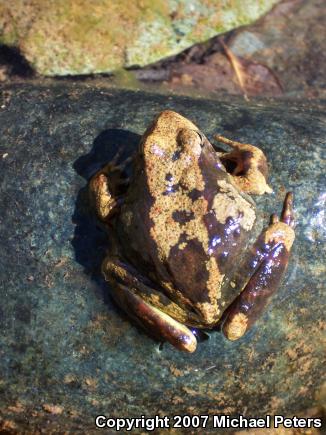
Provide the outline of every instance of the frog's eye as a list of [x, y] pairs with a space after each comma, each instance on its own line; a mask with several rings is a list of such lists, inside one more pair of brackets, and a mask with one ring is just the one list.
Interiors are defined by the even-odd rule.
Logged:
[[206, 147], [207, 146], [212, 147], [211, 143], [209, 141], [205, 135], [200, 131], [196, 131], [196, 132], [200, 139], [200, 144], [202, 148]]
[[177, 143], [181, 148], [184, 151], [189, 151], [190, 153], [194, 153], [199, 152], [204, 143], [205, 137], [200, 131], [186, 128], [188, 129], [182, 129], [178, 132], [177, 139]]
[[193, 132], [199, 137], [199, 142], [201, 147], [203, 147], [207, 142], [208, 144], [208, 140], [204, 134], [199, 130], [190, 130]]
[[205, 135], [200, 131], [196, 131], [196, 132], [200, 139], [200, 143], [201, 147], [203, 147], [205, 143], [206, 142], [208, 141]]

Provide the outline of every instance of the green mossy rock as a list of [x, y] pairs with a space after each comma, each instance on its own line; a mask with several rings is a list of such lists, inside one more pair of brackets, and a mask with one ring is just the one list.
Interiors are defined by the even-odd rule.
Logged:
[[[54, 86], [19, 85], [2, 89], [0, 100], [0, 426], [16, 428], [17, 433], [35, 433], [41, 429], [47, 433], [95, 433], [94, 418], [100, 414], [119, 417], [189, 414], [242, 414], [253, 417], [268, 414], [294, 414], [322, 404], [322, 386], [325, 369], [324, 329], [325, 325], [325, 170], [322, 158], [326, 134], [325, 102], [304, 103], [281, 101], [276, 103], [266, 100], [248, 103], [239, 98], [220, 101], [153, 95], [147, 93], [75, 86], [60, 83]], [[167, 108], [177, 111], [195, 122], [211, 139], [216, 132], [241, 141], [261, 145], [270, 163], [270, 183], [276, 193], [255, 199], [266, 223], [271, 212], [279, 212], [286, 190], [294, 190], [297, 225], [295, 245], [286, 278], [266, 312], [247, 335], [237, 342], [229, 342], [219, 332], [211, 333], [211, 339], [199, 344], [195, 354], [184, 354], [165, 344], [162, 348], [134, 325], [111, 301], [109, 287], [101, 278], [100, 265], [107, 248], [107, 237], [95, 225], [88, 212], [85, 188], [88, 178], [114, 155], [120, 146], [127, 147], [126, 156], [136, 150], [139, 138], [156, 114]]]
[[141, 0], [137, 1], [117, 0], [97, 0], [93, 1], [81, 0], [0, 0], [0, 43], [18, 47], [26, 58], [39, 73], [49, 76], [57, 75], [98, 73], [109, 72], [117, 69], [136, 65], [143, 66], [165, 57], [173, 55], [196, 43], [209, 39], [215, 35], [252, 22], [270, 9], [279, 0], [208, 0], [204, 1], [170, 0]]

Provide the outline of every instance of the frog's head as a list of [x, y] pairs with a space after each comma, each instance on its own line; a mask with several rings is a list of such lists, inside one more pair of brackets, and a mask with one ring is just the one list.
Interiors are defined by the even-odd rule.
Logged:
[[145, 162], [150, 162], [154, 159], [160, 159], [161, 163], [171, 161], [176, 161], [181, 153], [186, 153], [190, 156], [195, 156], [199, 154], [201, 150], [201, 137], [198, 128], [190, 121], [174, 111], [166, 110], [157, 115], [150, 127], [145, 132], [140, 143], [140, 153], [143, 155]]

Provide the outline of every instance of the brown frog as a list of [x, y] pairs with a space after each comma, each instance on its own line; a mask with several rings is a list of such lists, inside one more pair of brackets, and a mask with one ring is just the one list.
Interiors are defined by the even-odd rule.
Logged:
[[[232, 151], [227, 153], [217, 152], [201, 131], [191, 122], [179, 114], [167, 109], [158, 115], [142, 137], [138, 151], [133, 160], [133, 174], [124, 194], [119, 194], [119, 181], [116, 176], [119, 168], [110, 162], [92, 178], [89, 185], [91, 201], [98, 217], [110, 236], [112, 249], [102, 263], [102, 271], [107, 281], [111, 284], [113, 297], [121, 308], [157, 339], [169, 342], [178, 349], [193, 352], [197, 346], [196, 329], [213, 329], [222, 323], [222, 330], [228, 339], [235, 340], [244, 335], [258, 317], [277, 288], [287, 265], [290, 251], [294, 238], [294, 223], [291, 192], [286, 195], [280, 219], [274, 214], [269, 225], [248, 250], [247, 246], [256, 224], [256, 208], [248, 194], [261, 194], [272, 192], [266, 181], [267, 163], [263, 152], [252, 145], [238, 143], [217, 135], [218, 141], [231, 145]], [[242, 282], [236, 285], [232, 278], [237, 275], [242, 277]]]

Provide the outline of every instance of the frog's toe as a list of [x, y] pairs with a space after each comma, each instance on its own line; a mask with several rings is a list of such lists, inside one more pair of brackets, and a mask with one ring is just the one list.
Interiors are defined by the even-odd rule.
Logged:
[[281, 221], [283, 222], [292, 228], [296, 227], [295, 226], [295, 221], [293, 209], [293, 193], [289, 191], [286, 195], [284, 202], [282, 211], [281, 216]]
[[293, 228], [294, 226], [294, 217], [292, 207], [292, 194], [288, 193], [284, 201], [283, 209], [280, 220], [273, 214], [270, 226], [264, 230], [257, 241], [254, 246], [254, 255], [252, 263], [255, 265], [252, 275], [244, 289], [228, 309], [222, 329], [225, 336], [231, 340], [236, 340], [243, 336], [260, 316], [272, 296], [278, 288], [287, 266], [291, 249], [295, 236]]
[[232, 151], [221, 155], [221, 160], [227, 170], [231, 175], [233, 181], [241, 191], [251, 194], [261, 195], [265, 193], [270, 193], [273, 191], [267, 183], [268, 169], [266, 157], [260, 149], [250, 144], [243, 144], [218, 135], [214, 137], [220, 142], [230, 145], [233, 149]]
[[197, 340], [193, 333], [186, 327], [168, 315], [143, 300], [141, 297], [134, 293], [125, 286], [121, 284], [116, 284], [112, 290], [113, 297], [119, 306], [146, 331], [160, 341], [167, 341], [180, 350], [190, 352], [194, 352], [197, 345]]

